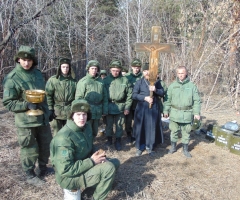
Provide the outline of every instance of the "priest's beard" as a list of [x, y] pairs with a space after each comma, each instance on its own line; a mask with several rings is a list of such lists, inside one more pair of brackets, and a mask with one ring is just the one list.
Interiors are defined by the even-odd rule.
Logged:
[[149, 75], [144, 75], [144, 78], [147, 80], [149, 80]]

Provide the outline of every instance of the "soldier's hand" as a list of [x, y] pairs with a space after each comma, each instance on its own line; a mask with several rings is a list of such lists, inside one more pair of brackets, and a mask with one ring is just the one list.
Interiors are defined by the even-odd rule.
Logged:
[[105, 151], [101, 152], [100, 151], [96, 151], [91, 157], [91, 158], [93, 161], [95, 165], [106, 162], [107, 160], [106, 161], [106, 156]]
[[194, 119], [200, 120], [200, 115], [194, 115]]
[[164, 119], [165, 118], [168, 118], [169, 116], [169, 114], [163, 114]]
[[55, 120], [56, 116], [54, 112], [54, 110], [50, 110], [49, 121], [50, 123], [54, 118]]
[[27, 104], [27, 108], [31, 110], [37, 110], [38, 106], [38, 104], [34, 103], [36, 104], [28, 102]]
[[129, 110], [124, 110], [124, 115], [128, 115], [129, 114]]

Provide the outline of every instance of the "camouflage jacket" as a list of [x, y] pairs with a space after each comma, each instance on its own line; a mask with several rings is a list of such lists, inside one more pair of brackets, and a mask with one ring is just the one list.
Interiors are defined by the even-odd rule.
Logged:
[[92, 76], [88, 74], [80, 80], [77, 84], [75, 99], [84, 99], [89, 103], [91, 107], [92, 119], [100, 119], [102, 115], [104, 115], [108, 114], [108, 102], [106, 89], [104, 86], [103, 80], [101, 78], [97, 77], [92, 77]]
[[21, 65], [17, 63], [15, 68], [6, 76], [3, 82], [4, 91], [3, 96], [3, 104], [9, 111], [14, 112], [15, 118], [15, 125], [18, 127], [34, 127], [46, 125], [49, 123], [49, 112], [46, 99], [41, 103], [37, 106], [45, 113], [43, 115], [35, 116], [29, 116], [25, 113], [28, 111], [26, 98], [25, 94], [25, 90], [30, 90], [34, 89], [45, 90], [45, 83], [41, 72], [33, 66], [30, 70], [23, 69]]
[[164, 107], [163, 111], [165, 115], [169, 113], [170, 119], [170, 120], [181, 123], [191, 123], [193, 118], [193, 115], [200, 115], [201, 102], [200, 99], [199, 95], [198, 90], [195, 84], [191, 82], [189, 78], [188, 77], [182, 82], [180, 82], [178, 78], [171, 84], [170, 85], [167, 91], [166, 100], [164, 103]]
[[65, 181], [65, 178], [72, 178], [79, 177], [79, 181], [85, 181], [81, 179], [83, 174], [87, 171], [94, 166], [94, 164], [90, 157], [92, 152], [93, 146], [93, 139], [92, 130], [90, 124], [86, 123], [84, 127], [78, 127], [73, 121], [68, 119], [66, 124], [58, 133], [52, 140], [50, 146], [50, 155], [51, 161], [55, 171], [56, 182], [63, 188], [71, 190], [76, 188], [74, 181]]
[[65, 77], [61, 75], [57, 78], [56, 79], [56, 75], [54, 75], [47, 81], [46, 88], [47, 95], [46, 95], [49, 108], [49, 110], [54, 110], [55, 115], [57, 116], [56, 119], [66, 120], [69, 114], [71, 106], [71, 102], [73, 101], [75, 97], [76, 85], [76, 80], [74, 79], [70, 76]]
[[[131, 85], [132, 88], [134, 88], [134, 86], [137, 80], [141, 79], [142, 75], [142, 72], [137, 73], [139, 74], [134, 74], [131, 72], [127, 74], [126, 73], [126, 77]], [[133, 100], [131, 108], [131, 110], [135, 110], [137, 103], [137, 101], [135, 100]]]
[[132, 89], [131, 85], [126, 77], [124, 77], [121, 75], [115, 78], [111, 74], [104, 79], [105, 86], [107, 90], [108, 100], [108, 113], [111, 114], [119, 114], [123, 112], [125, 111], [123, 110], [130, 110], [130, 109], [132, 102], [131, 95], [132, 97]]
[[164, 81], [160, 80], [160, 82], [164, 90], [164, 96], [163, 97], [159, 97], [159, 101], [160, 113], [163, 113], [163, 102], [165, 102], [166, 98], [167, 90], [167, 86]]

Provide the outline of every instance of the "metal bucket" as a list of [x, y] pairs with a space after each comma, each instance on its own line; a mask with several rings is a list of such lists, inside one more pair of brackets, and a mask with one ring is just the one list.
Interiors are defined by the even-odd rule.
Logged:
[[218, 128], [217, 130], [217, 134], [215, 136], [215, 144], [218, 146], [225, 147], [229, 148], [230, 146], [230, 139], [234, 132], [232, 131], [221, 128]]
[[230, 152], [235, 154], [240, 155], [240, 135], [238, 134], [233, 134], [232, 136], [231, 134], [230, 143], [230, 147], [229, 145]]

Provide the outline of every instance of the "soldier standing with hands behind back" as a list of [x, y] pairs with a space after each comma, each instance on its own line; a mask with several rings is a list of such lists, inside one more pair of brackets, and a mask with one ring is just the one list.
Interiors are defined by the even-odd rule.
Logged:
[[113, 127], [114, 123], [116, 126], [116, 136], [115, 147], [118, 152], [122, 149], [121, 143], [121, 139], [123, 132], [123, 126], [125, 119], [125, 115], [128, 115], [129, 113], [132, 102], [131, 95], [132, 97], [132, 88], [127, 78], [122, 76], [121, 73], [122, 65], [120, 61], [118, 60], [112, 60], [109, 67], [110, 69], [110, 75], [105, 78], [104, 81], [108, 96], [108, 114], [106, 117], [107, 121], [106, 130], [106, 135], [108, 140], [107, 145], [112, 145]]
[[[15, 124], [17, 128], [17, 132], [18, 142], [20, 146], [20, 158], [23, 170], [26, 174], [28, 183], [38, 187], [43, 185], [45, 182], [38, 178], [47, 175], [48, 172], [52, 172], [51, 168], [47, 168], [48, 159], [50, 154], [50, 144], [52, 137], [49, 122], [49, 112], [46, 99], [41, 103], [31, 103], [26, 101], [25, 91], [34, 89], [45, 90], [45, 85], [44, 80], [41, 72], [36, 68], [37, 64], [37, 59], [35, 56], [35, 50], [28, 46], [20, 46], [18, 53], [14, 58], [16, 66], [5, 78], [3, 83], [4, 87], [3, 104], [9, 111], [14, 112], [15, 120]], [[35, 110], [39, 109], [43, 111], [43, 115], [31, 116], [27, 115], [25, 111], [31, 110]], [[38, 159], [39, 171], [38, 177], [34, 172], [35, 164]]]
[[163, 108], [164, 117], [170, 117], [170, 121], [169, 128], [171, 131], [171, 149], [169, 150], [169, 154], [176, 152], [176, 144], [178, 140], [178, 131], [181, 130], [182, 136], [183, 152], [186, 157], [192, 157], [188, 150], [188, 146], [190, 138], [191, 124], [194, 119], [200, 120], [200, 99], [199, 95], [198, 90], [195, 84], [190, 81], [187, 70], [185, 66], [179, 66], [177, 69], [177, 79], [169, 87], [167, 93], [166, 100], [164, 103], [164, 110]]
[[100, 72], [100, 65], [98, 61], [96, 60], [90, 60], [87, 65], [86, 67], [87, 73], [87, 75], [80, 80], [77, 84], [75, 99], [85, 99], [90, 104], [91, 108], [92, 118], [89, 122], [91, 124], [93, 132], [93, 136], [96, 137], [98, 132], [99, 121], [101, 117], [107, 115], [108, 111], [108, 102], [106, 88], [104, 87], [103, 80], [99, 77], [98, 76], [98, 72]]

